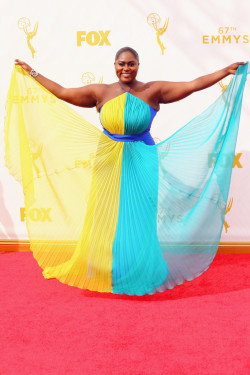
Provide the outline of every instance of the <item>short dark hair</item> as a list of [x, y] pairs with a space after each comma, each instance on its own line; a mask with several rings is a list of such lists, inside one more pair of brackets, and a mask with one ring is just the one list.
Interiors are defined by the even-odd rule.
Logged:
[[119, 58], [120, 54], [124, 53], [122, 52], [127, 52], [127, 51], [132, 53], [138, 62], [139, 62], [139, 57], [138, 53], [132, 48], [130, 47], [122, 47], [124, 48], [120, 48], [117, 52], [115, 56], [115, 61]]

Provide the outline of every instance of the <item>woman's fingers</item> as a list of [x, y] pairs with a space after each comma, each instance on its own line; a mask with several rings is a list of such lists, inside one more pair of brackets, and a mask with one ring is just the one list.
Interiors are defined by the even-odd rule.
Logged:
[[16, 65], [20, 65], [25, 71], [29, 73], [32, 69], [28, 64], [23, 61], [19, 60], [20, 59], [15, 59], [14, 62]]
[[25, 62], [20, 61], [22, 60], [16, 59], [14, 61], [15, 64], [19, 64], [21, 65]]
[[226, 68], [229, 74], [235, 74], [239, 66], [240, 65], [244, 65], [248, 63], [246, 62], [237, 62], [235, 63], [234, 63], [230, 65]]
[[18, 59], [15, 59], [14, 62], [16, 64], [23, 65], [27, 65], [25, 62]]

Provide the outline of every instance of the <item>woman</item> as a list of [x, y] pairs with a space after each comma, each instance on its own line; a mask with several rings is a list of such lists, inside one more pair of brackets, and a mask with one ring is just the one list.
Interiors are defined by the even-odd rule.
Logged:
[[[246, 64], [245, 62], [234, 63], [225, 68], [214, 73], [203, 76], [191, 81], [185, 82], [178, 82], [156, 81], [145, 83], [136, 80], [139, 67], [139, 57], [137, 52], [133, 49], [129, 47], [123, 47], [116, 53], [114, 65], [118, 81], [111, 84], [92, 84], [78, 88], [65, 88], [39, 74], [35, 77], [37, 81], [45, 87], [58, 98], [75, 105], [83, 107], [96, 107], [98, 112], [104, 103], [113, 98], [126, 91], [132, 90], [131, 93], [140, 98], [150, 105], [159, 112], [160, 104], [164, 104], [174, 102], [184, 98], [196, 91], [202, 90], [213, 85], [227, 76], [235, 73], [239, 65]], [[30, 66], [24, 62], [16, 59], [15, 63], [21, 66], [29, 74], [32, 70]]]
[[[136, 80], [139, 64], [138, 53], [129, 47], [124, 47], [117, 52], [114, 64], [118, 81], [111, 84], [94, 84], [79, 88], [65, 88], [35, 72], [24, 62], [15, 59], [16, 65], [22, 66], [14, 69], [8, 96], [5, 129], [6, 155], [6, 165], [14, 176], [23, 186], [25, 201], [26, 222], [33, 254], [43, 271], [44, 278], [56, 278], [64, 283], [84, 289], [121, 294], [138, 295], [151, 294], [164, 291], [202, 274], [210, 265], [217, 251], [223, 225], [233, 162], [233, 158], [226, 168], [222, 168], [221, 160], [226, 154], [234, 155], [243, 91], [247, 73], [244, 62], [235, 63], [217, 72], [203, 76], [189, 82], [171, 82], [159, 81], [144, 83]], [[234, 74], [235, 78], [221, 96], [206, 110], [166, 140], [156, 144], [150, 134], [151, 123], [162, 103], [170, 103], [186, 97], [194, 92], [211, 86], [230, 74]], [[96, 107], [100, 114], [103, 132], [82, 118], [61, 101], [84, 107]]]

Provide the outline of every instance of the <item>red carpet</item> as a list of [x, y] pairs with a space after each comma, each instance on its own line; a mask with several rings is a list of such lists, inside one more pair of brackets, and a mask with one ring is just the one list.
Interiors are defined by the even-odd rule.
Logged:
[[134, 375], [183, 375], [246, 375], [250, 373], [250, 361], [249, 357], [250, 339], [249, 325], [250, 317], [250, 254], [217, 254], [210, 268], [200, 277], [175, 288], [153, 296], [132, 297], [90, 292], [65, 285], [54, 279], [45, 280], [38, 265], [30, 252], [2, 252], [0, 254], [1, 265], [0, 284], [1, 295], [0, 300], [1, 328], [0, 333], [0, 374], [9, 375], [65, 374]]

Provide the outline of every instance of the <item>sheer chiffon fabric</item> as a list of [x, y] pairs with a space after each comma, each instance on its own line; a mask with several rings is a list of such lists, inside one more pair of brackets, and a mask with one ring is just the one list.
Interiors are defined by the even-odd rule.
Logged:
[[[250, 68], [248, 64], [239, 66], [229, 86], [207, 109], [183, 126], [170, 137], [156, 144], [149, 132], [156, 111], [145, 102], [129, 93], [125, 93], [107, 102], [102, 108], [100, 115], [103, 131], [88, 122], [64, 102], [58, 99], [18, 66], [13, 69], [6, 105], [5, 130], [5, 164], [14, 178], [22, 184], [25, 202], [26, 224], [32, 252], [47, 279], [54, 278], [65, 284], [95, 291], [134, 295], [152, 294], [166, 290], [200, 275], [208, 268], [217, 252], [222, 231], [230, 183], [245, 83]], [[226, 155], [228, 162], [225, 167], [223, 160]]]

